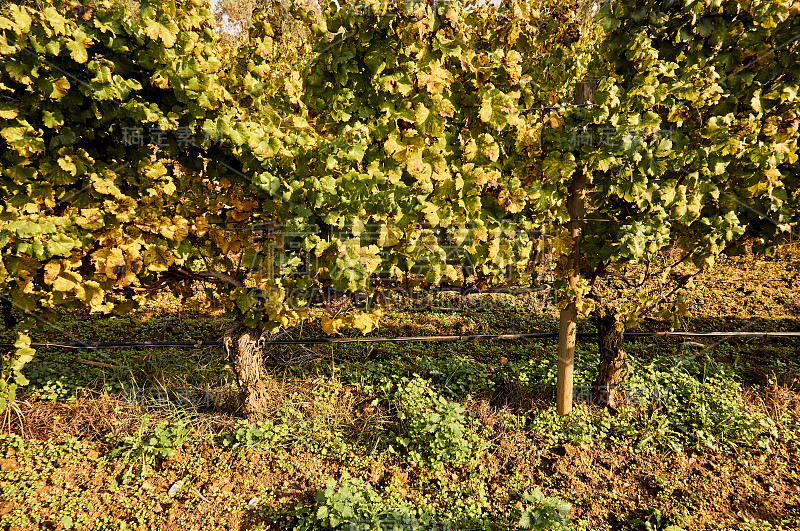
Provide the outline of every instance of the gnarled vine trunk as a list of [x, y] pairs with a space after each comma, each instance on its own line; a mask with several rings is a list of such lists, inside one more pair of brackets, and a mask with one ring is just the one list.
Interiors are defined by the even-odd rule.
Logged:
[[616, 407], [618, 402], [619, 386], [629, 375], [630, 369], [626, 353], [623, 348], [623, 337], [624, 327], [621, 315], [613, 309], [606, 307], [598, 310], [596, 317], [598, 332], [599, 362], [597, 378], [593, 390], [593, 400], [595, 404], [610, 407]]
[[223, 342], [229, 359], [233, 360], [235, 373], [239, 387], [238, 400], [241, 414], [247, 419], [256, 419], [265, 415], [268, 407], [268, 394], [264, 375], [263, 352], [260, 342], [261, 330], [246, 327], [240, 323], [234, 323], [225, 332]]

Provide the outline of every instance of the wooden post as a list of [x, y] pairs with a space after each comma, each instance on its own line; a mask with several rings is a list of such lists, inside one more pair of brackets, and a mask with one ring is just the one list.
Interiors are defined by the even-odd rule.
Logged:
[[[559, 415], [570, 415], [572, 408], [574, 356], [575, 350], [577, 327], [577, 311], [576, 304], [573, 300], [560, 312], [557, 377], [557, 411]], [[576, 288], [580, 272], [580, 246], [581, 230], [585, 208], [586, 173], [580, 168], [575, 173], [569, 189], [567, 204], [570, 220], [569, 225], [570, 235], [573, 241], [573, 248], [571, 253], [565, 257], [563, 263], [568, 274], [568, 282], [571, 289]], [[575, 105], [584, 105], [593, 101], [594, 91], [597, 84], [589, 82], [580, 82], [576, 84], [575, 97]]]

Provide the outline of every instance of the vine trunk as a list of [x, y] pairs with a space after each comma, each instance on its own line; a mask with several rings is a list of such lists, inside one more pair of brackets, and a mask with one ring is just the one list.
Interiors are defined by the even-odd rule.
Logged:
[[608, 308], [602, 308], [597, 312], [596, 321], [598, 332], [599, 361], [598, 374], [593, 391], [593, 400], [595, 404], [608, 407], [616, 407], [619, 400], [619, 385], [629, 376], [630, 368], [626, 353], [623, 348], [623, 339], [624, 327], [622, 316], [615, 310]]
[[268, 408], [268, 395], [266, 383], [264, 377], [263, 350], [260, 340], [262, 334], [260, 330], [247, 327], [237, 321], [226, 330], [224, 337], [224, 344], [228, 358], [234, 362], [234, 369], [238, 385], [238, 406], [241, 414], [247, 419], [257, 419], [264, 416]]

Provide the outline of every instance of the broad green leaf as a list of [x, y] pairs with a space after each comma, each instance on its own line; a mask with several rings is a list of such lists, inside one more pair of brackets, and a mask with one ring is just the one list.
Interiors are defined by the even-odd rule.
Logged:
[[145, 32], [148, 37], [154, 41], [160, 39], [166, 48], [171, 48], [175, 43], [177, 39], [176, 31], [174, 29], [174, 24], [170, 24], [170, 27], [157, 21], [150, 20], [146, 21]]
[[88, 59], [87, 47], [92, 44], [92, 41], [79, 27], [67, 38], [66, 45], [72, 59], [78, 63], [86, 63]]

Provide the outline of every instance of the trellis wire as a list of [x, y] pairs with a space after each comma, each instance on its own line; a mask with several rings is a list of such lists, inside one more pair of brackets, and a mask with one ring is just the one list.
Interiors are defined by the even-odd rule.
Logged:
[[[261, 344], [268, 345], [334, 344], [355, 343], [391, 343], [414, 342], [446, 342], [499, 340], [546, 339], [558, 338], [558, 333], [529, 333], [527, 334], [498, 334], [464, 335], [374, 337], [359, 337], [353, 338], [345, 337], [265, 340]], [[171, 347], [178, 348], [198, 348], [223, 346], [223, 341], [199, 341], [119, 342], [32, 342], [30, 346], [39, 348], [52, 347], [86, 349], [109, 348]], [[800, 338], [800, 332], [726, 332], [722, 331], [700, 332], [664, 331], [660, 332], [634, 332], [624, 333], [624, 337], [630, 339], [655, 338], [705, 338]], [[577, 337], [585, 339], [597, 337], [597, 332], [577, 333]], [[0, 348], [12, 348], [14, 343], [0, 343]]]

